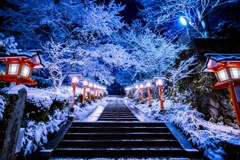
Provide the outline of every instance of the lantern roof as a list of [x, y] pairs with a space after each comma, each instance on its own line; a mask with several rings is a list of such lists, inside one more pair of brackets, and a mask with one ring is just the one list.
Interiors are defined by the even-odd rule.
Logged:
[[[228, 63], [233, 66], [239, 66], [240, 68], [240, 54], [234, 53], [206, 53], [205, 56], [207, 59], [207, 60], [204, 66], [201, 71], [204, 72], [212, 72], [212, 70], [208, 68], [218, 68], [222, 67], [225, 62], [225, 66], [227, 62]], [[229, 63], [230, 62], [232, 63]]]
[[70, 73], [68, 76], [71, 77], [82, 77], [82, 74], [75, 72]]
[[154, 76], [153, 79], [154, 81], [160, 79], [166, 80], [165, 79], [167, 78], [165, 76], [159, 75], [158, 76]]
[[147, 83], [150, 82], [151, 84], [152, 80], [153, 79], [147, 79], [143, 81], [145, 82], [143, 83]]
[[7, 55], [0, 55], [0, 59], [1, 61], [10, 62], [8, 61], [16, 62], [25, 61], [34, 65], [34, 68], [43, 68], [44, 66], [41, 60], [40, 54], [41, 52], [41, 50], [27, 50], [29, 51], [24, 51], [17, 53], [19, 54]]

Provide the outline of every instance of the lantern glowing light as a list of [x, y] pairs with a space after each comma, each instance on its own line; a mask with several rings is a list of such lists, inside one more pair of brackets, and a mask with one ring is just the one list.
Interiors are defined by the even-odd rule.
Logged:
[[39, 50], [32, 50], [30, 51], [24, 52], [20, 52], [18, 55], [8, 56], [5, 55], [0, 57], [0, 61], [6, 63], [6, 70], [3, 75], [2, 73], [0, 76], [0, 80], [2, 80], [6, 82], [14, 82], [17, 84], [15, 85], [22, 84], [26, 84], [33, 85], [38, 83], [36, 82], [34, 82], [30, 77], [34, 68], [42, 68], [44, 67], [42, 63], [39, 55], [41, 51]]

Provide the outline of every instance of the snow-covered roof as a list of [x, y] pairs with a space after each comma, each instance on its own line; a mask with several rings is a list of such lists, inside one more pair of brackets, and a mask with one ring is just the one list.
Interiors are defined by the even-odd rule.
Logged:
[[82, 77], [82, 74], [75, 72], [70, 73], [68, 76], [71, 77]]
[[158, 75], [160, 76], [154, 76], [153, 78], [154, 80], [161, 79], [165, 80], [167, 78], [164, 76]]
[[208, 58], [214, 59], [216, 62], [231, 61], [240, 61], [240, 54], [234, 53], [228, 53], [224, 54], [220, 53], [207, 53], [204, 55]]
[[7, 62], [7, 59], [16, 58], [30, 58], [31, 62], [31, 63], [35, 64], [39, 64], [33, 68], [42, 68], [45, 66], [42, 63], [41, 58], [39, 54], [41, 53], [41, 50], [27, 50], [29, 51], [24, 51], [17, 53], [19, 54], [11, 55], [0, 55], [0, 59], [6, 59]]
[[210, 70], [208, 70], [208, 66], [212, 66], [214, 64], [212, 63], [223, 62], [240, 62], [240, 54], [236, 53], [223, 53], [225, 54], [221, 53], [206, 53], [205, 55], [207, 58], [207, 60], [204, 66], [201, 71], [202, 72], [213, 72]]

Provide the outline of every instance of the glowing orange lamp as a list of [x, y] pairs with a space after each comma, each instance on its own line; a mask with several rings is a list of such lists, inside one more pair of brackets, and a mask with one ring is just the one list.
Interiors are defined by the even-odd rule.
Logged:
[[32, 50], [25, 52], [21, 52], [21, 53], [17, 55], [13, 55], [9, 56], [5, 55], [0, 57], [0, 61], [6, 63], [6, 69], [5, 74], [1, 75], [0, 76], [0, 80], [8, 82], [14, 82], [17, 84], [15, 85], [23, 84], [34, 85], [38, 83], [36, 82], [34, 82], [31, 78], [32, 72], [34, 68], [42, 68], [44, 67], [42, 63], [39, 55], [42, 52], [39, 50]]

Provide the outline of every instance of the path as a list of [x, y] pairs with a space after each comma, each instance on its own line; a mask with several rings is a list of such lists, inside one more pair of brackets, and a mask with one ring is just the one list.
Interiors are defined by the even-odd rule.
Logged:
[[98, 119], [94, 122], [73, 122], [61, 141], [57, 147], [53, 152], [51, 160], [62, 159], [85, 159], [98, 158], [115, 159], [122, 158], [126, 159], [131, 158], [140, 158], [173, 159], [183, 159], [196, 158], [199, 154], [182, 135], [171, 123], [151, 122], [140, 122], [138, 116], [142, 120], [147, 118], [136, 109], [126, 106], [121, 98], [111, 98], [106, 107], [99, 110], [88, 117], [87, 120]]

